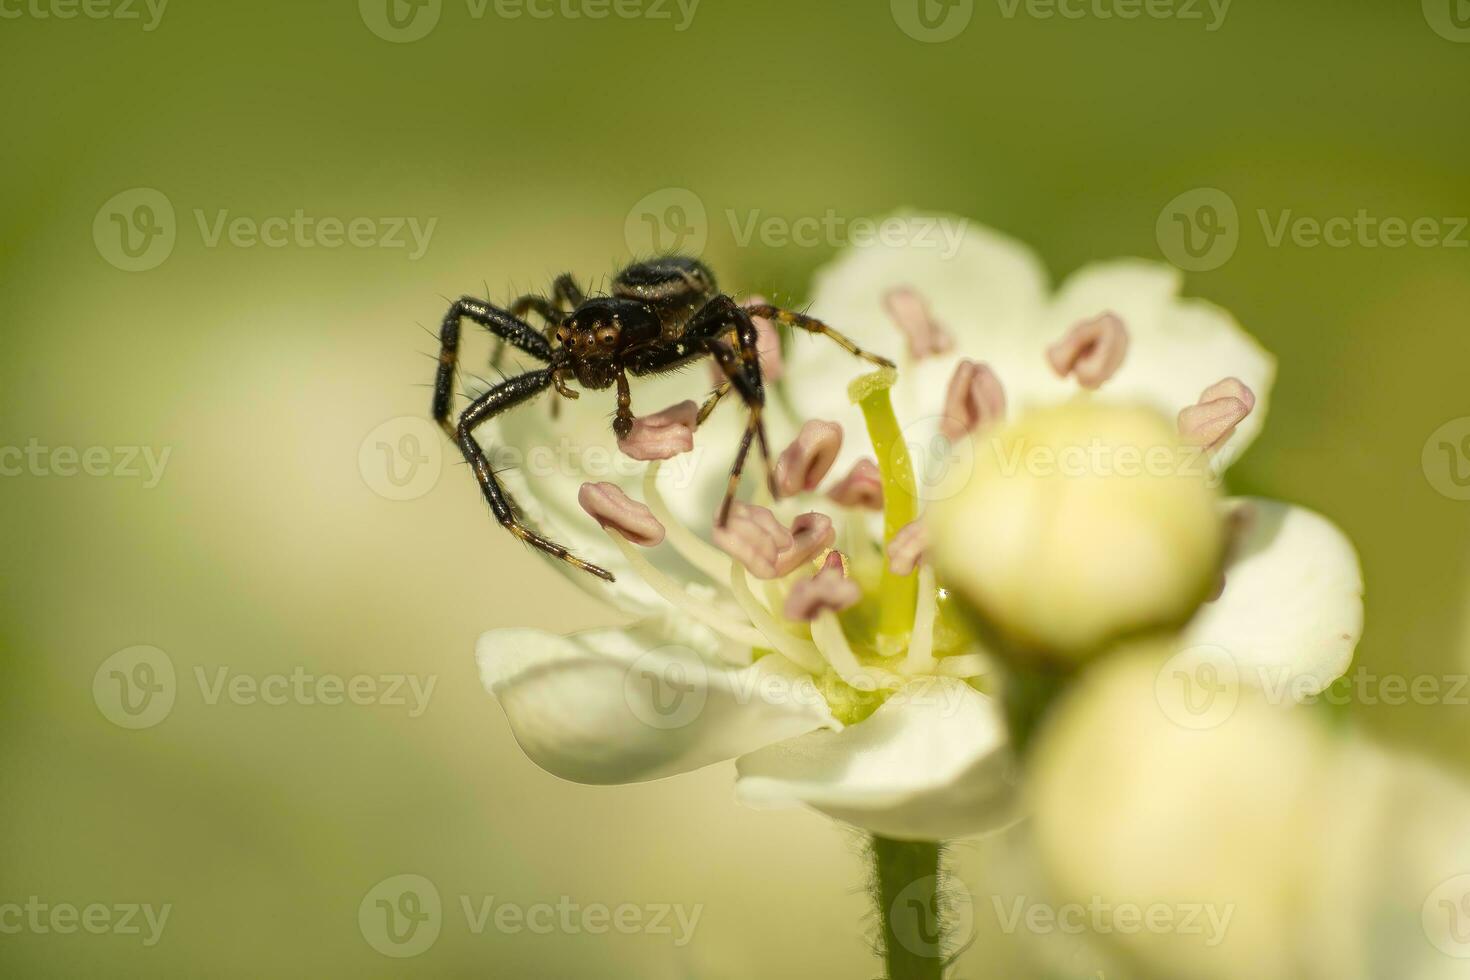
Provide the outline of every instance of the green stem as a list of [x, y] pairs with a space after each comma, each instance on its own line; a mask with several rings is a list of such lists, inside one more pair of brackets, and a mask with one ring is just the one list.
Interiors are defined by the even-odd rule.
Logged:
[[876, 878], [874, 895], [881, 924], [881, 940], [887, 980], [941, 980], [945, 963], [945, 924], [942, 920], [943, 902], [940, 890], [940, 844], [933, 842], [906, 842], [875, 836], [872, 840], [872, 856]]
[[[885, 368], [855, 379], [849, 387], [849, 397], [862, 410], [881, 474], [884, 494], [884, 542], [889, 542], [898, 531], [919, 517], [912, 462], [888, 393], [897, 378], [895, 369]], [[879, 647], [885, 655], [903, 650], [912, 627], [917, 598], [917, 575], [898, 576], [889, 570], [885, 560], [880, 590]]]

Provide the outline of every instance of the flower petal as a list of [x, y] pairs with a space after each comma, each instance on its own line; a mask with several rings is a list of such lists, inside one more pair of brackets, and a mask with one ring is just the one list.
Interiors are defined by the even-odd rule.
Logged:
[[939, 840], [991, 831], [1014, 821], [1012, 766], [999, 706], [960, 680], [924, 677], [897, 692], [866, 720], [838, 732], [814, 732], [761, 750], [738, 759], [737, 797], [749, 806], [764, 808], [803, 804], [832, 817], [894, 839]]
[[[901, 231], [892, 240], [909, 244], [888, 245], [880, 241], [850, 247], [815, 277], [810, 313], [864, 346], [897, 362], [902, 382], [893, 390], [895, 410], [911, 441], [932, 438], [943, 415], [943, 395], [962, 355], [990, 361], [994, 338], [1033, 334], [1046, 308], [1048, 283], [1044, 268], [1031, 249], [1008, 237], [957, 216], [904, 213], [885, 218], [884, 225]], [[850, 358], [824, 338], [797, 335], [789, 346], [787, 392], [799, 417], [834, 419], [848, 432], [865, 432], [863, 416], [846, 398], [846, 382], [872, 367]], [[916, 359], [908, 349], [907, 339], [885, 301], [895, 289], [911, 293], [954, 340], [953, 348]], [[864, 439], [848, 439], [835, 466], [837, 472], [847, 472], [866, 450]]]
[[627, 630], [608, 629], [563, 636], [533, 629], [506, 629], [484, 633], [476, 647], [482, 682], [502, 706], [518, 744], [535, 763], [554, 775], [580, 783], [609, 784], [644, 781], [699, 768], [835, 722], [809, 677], [775, 654], [739, 670], [718, 664], [656, 629], [637, 625]]
[[1363, 581], [1358, 559], [1350, 541], [1335, 525], [1313, 511], [1274, 501], [1253, 498], [1232, 500], [1234, 506], [1246, 509], [1225, 576], [1225, 589], [1219, 598], [1203, 607], [1183, 633], [1182, 646], [1216, 646], [1228, 652], [1244, 680], [1267, 690], [1286, 690], [1299, 698], [1317, 694], [1347, 670], [1363, 627]]
[[[1217, 468], [1222, 470], [1242, 454], [1263, 427], [1275, 372], [1275, 359], [1224, 310], [1203, 300], [1178, 298], [1182, 275], [1172, 267], [1140, 260], [1117, 260], [1091, 265], [1074, 274], [1062, 285], [1049, 310], [1046, 332], [1060, 338], [1074, 323], [1110, 310], [1119, 316], [1131, 335], [1127, 358], [1101, 392], [1103, 398], [1142, 401], [1172, 417], [1198, 400], [1201, 392], [1228, 375], [1239, 379], [1255, 393], [1258, 402], [1219, 451]], [[1053, 400], [1061, 392], [1055, 385], [1039, 385], [1033, 394]]]

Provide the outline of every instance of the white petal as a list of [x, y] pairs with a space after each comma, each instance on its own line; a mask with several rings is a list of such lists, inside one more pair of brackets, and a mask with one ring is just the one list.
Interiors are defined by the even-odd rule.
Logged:
[[[1131, 334], [1127, 356], [1121, 368], [1100, 392], [1103, 397], [1150, 403], [1172, 419], [1183, 407], [1194, 404], [1204, 389], [1226, 377], [1237, 377], [1256, 395], [1255, 407], [1215, 457], [1221, 468], [1239, 457], [1260, 431], [1267, 414], [1276, 360], [1224, 310], [1203, 300], [1177, 298], [1182, 276], [1173, 267], [1137, 260], [1119, 260], [1087, 266], [1066, 280], [1051, 307], [1045, 333], [1054, 340], [1076, 322], [1110, 310], [1120, 316]], [[1065, 386], [1047, 385], [1059, 395], [1071, 390]]]
[[557, 776], [581, 783], [604, 784], [644, 781], [702, 767], [835, 722], [808, 677], [774, 654], [738, 671], [724, 666], [652, 628], [637, 627], [626, 630], [598, 630], [565, 637], [532, 629], [495, 630], [482, 635], [476, 648], [482, 681], [503, 708], [518, 744], [535, 763]]
[[996, 703], [959, 680], [927, 677], [897, 692], [866, 720], [838, 732], [815, 732], [739, 758], [737, 796], [746, 804], [758, 808], [805, 805], [837, 819], [895, 839], [940, 840], [990, 831], [1014, 822], [1012, 768], [1003, 721]]
[[[945, 387], [961, 355], [988, 360], [993, 339], [1032, 332], [1045, 307], [1048, 286], [1044, 268], [1028, 247], [999, 233], [955, 216], [902, 214], [887, 219], [910, 244], [894, 247], [877, 242], [849, 248], [816, 275], [810, 312], [861, 345], [893, 359], [900, 367], [900, 382], [893, 393], [895, 408], [912, 441], [929, 439], [936, 432]], [[861, 413], [847, 401], [846, 381], [870, 370], [872, 366], [849, 357], [825, 338], [800, 333], [790, 339], [786, 390], [799, 417], [836, 420], [850, 433], [833, 473], [845, 474], [858, 457], [872, 454], [866, 439], [852, 436], [864, 431]], [[897, 288], [912, 288], [925, 302], [933, 318], [956, 342], [952, 352], [913, 362], [902, 335], [884, 307], [884, 295]], [[939, 229], [947, 229], [958, 238], [946, 239]]]
[[1299, 699], [1319, 692], [1347, 670], [1363, 627], [1363, 581], [1358, 559], [1350, 541], [1335, 525], [1313, 511], [1274, 501], [1250, 498], [1230, 502], [1253, 511], [1236, 544], [1233, 559], [1226, 569], [1226, 586], [1220, 598], [1204, 606], [1185, 630], [1182, 645], [1220, 647], [1230, 655], [1242, 679], [1271, 693], [1280, 690]]

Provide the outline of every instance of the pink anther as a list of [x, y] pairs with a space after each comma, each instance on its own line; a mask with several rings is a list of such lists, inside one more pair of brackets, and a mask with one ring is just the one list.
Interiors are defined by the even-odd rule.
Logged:
[[954, 348], [953, 339], [947, 331], [934, 320], [923, 297], [910, 287], [898, 287], [887, 292], [883, 298], [885, 308], [905, 338], [909, 354], [916, 360], [948, 352]]
[[944, 416], [940, 423], [940, 431], [948, 439], [955, 441], [983, 427], [987, 427], [1003, 420], [1006, 412], [1006, 398], [1004, 389], [998, 377], [989, 365], [965, 359], [958, 363], [946, 391], [944, 405]]
[[665, 460], [692, 450], [698, 407], [694, 401], [683, 401], [653, 414], [636, 418], [628, 435], [618, 440], [618, 447], [625, 455], [640, 461]]
[[1061, 340], [1047, 348], [1047, 358], [1059, 377], [1073, 376], [1082, 387], [1089, 390], [1096, 390], [1114, 375], [1123, 363], [1129, 343], [1128, 333], [1122, 320], [1111, 312], [1077, 324]]
[[780, 455], [775, 466], [775, 483], [781, 496], [786, 497], [815, 490], [828, 473], [840, 450], [843, 438], [841, 426], [833, 422], [809, 419], [803, 425], [797, 437]]
[[605, 482], [583, 484], [579, 490], [578, 499], [580, 506], [604, 528], [613, 530], [634, 544], [644, 547], [652, 547], [662, 543], [666, 530], [646, 505], [633, 500], [617, 485]]

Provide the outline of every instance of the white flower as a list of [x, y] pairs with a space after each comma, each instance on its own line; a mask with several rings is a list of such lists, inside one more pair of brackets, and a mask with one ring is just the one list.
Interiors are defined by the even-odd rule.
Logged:
[[[899, 380], [872, 374], [847, 391], [865, 367], [823, 338], [801, 335], [788, 342], [784, 381], [767, 399], [773, 446], [791, 444], [777, 480], [797, 495], [773, 504], [758, 494], [719, 534], [710, 526], [745, 415], [732, 397], [698, 430], [693, 451], [643, 466], [617, 452], [604, 405], [594, 397], [561, 402], [558, 420], [540, 405], [505, 415], [480, 436], [493, 456], [511, 446], [522, 469], [501, 474], [532, 524], [617, 575], [612, 585], [572, 571], [573, 581], [638, 618], [636, 626], [567, 636], [527, 629], [491, 631], [478, 644], [482, 676], [528, 756], [555, 775], [590, 783], [643, 781], [737, 757], [737, 796], [755, 806], [803, 804], [887, 837], [932, 840], [984, 831], [1014, 819], [1010, 756], [997, 706], [989, 695], [985, 652], [952, 625], [917, 529], [898, 534], [917, 514], [904, 446], [914, 455], [920, 499], [951, 438], [996, 420], [1007, 409], [1071, 397], [1081, 384], [1102, 399], [1142, 402], [1180, 413], [1228, 375], [1252, 393], [1250, 407], [1236, 389], [1213, 393], [1208, 419], [1180, 419], [1221, 462], [1237, 453], [1259, 428], [1269, 393], [1273, 362], [1223, 311], [1176, 299], [1177, 274], [1142, 262], [1117, 263], [1083, 271], [1051, 299], [1031, 253], [989, 232], [971, 228], [952, 259], [920, 246], [852, 248], [820, 276], [812, 314], [900, 363]], [[1239, 650], [1240, 661], [1327, 682], [1344, 668], [1356, 640], [1361, 613], [1355, 556], [1337, 531], [1312, 514], [1263, 503], [1219, 601], [1202, 617], [1204, 642]], [[701, 380], [686, 374], [642, 382], [633, 392], [640, 416], [698, 395]], [[1096, 319], [1111, 310], [1125, 331], [1120, 351], [1114, 326]], [[811, 419], [837, 423], [813, 435]], [[884, 452], [863, 437], [872, 425]]]

